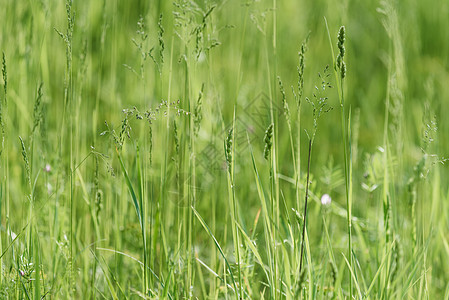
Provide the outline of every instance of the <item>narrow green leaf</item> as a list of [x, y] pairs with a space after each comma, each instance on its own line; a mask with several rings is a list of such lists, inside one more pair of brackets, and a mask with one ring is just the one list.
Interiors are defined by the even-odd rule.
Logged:
[[238, 290], [236, 284], [230, 265], [221, 247], [213, 234], [208, 226], [203, 219], [195, 209], [196, 208], [192, 207], [191, 208], [205, 230], [207, 231], [209, 235], [213, 240], [218, 250], [225, 261], [227, 267], [230, 274], [231, 278], [234, 288], [234, 292], [237, 293]]
[[131, 194], [131, 195], [139, 221], [141, 226], [143, 225], [140, 211], [139, 202], [137, 198], [136, 194], [133, 187], [127, 171], [125, 167], [122, 159], [118, 150], [116, 149], [117, 156], [118, 156], [121, 168], [123, 173], [125, 177], [126, 183]]
[[357, 291], [359, 296], [359, 299], [363, 299], [359, 284], [358, 283], [357, 279], [353, 271], [349, 262], [344, 254], [342, 252], [342, 254], [350, 272], [351, 276], [352, 277], [354, 282], [356, 286]]

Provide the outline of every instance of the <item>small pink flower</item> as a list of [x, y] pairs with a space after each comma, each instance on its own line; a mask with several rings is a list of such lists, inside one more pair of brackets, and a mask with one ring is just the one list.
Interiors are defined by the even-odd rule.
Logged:
[[330, 205], [332, 200], [331, 201], [331, 197], [327, 194], [323, 194], [321, 198], [321, 204], [327, 206], [325, 205]]
[[48, 173], [51, 171], [51, 167], [50, 164], [47, 163], [45, 166], [44, 171]]

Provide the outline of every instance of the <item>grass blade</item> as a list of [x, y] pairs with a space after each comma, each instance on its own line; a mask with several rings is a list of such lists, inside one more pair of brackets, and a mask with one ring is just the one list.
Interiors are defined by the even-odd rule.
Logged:
[[203, 227], [207, 232], [209, 235], [213, 240], [216, 247], [225, 261], [227, 267], [230, 274], [233, 285], [235, 290], [234, 291], [237, 296], [237, 291], [238, 291], [233, 273], [229, 263], [221, 247], [213, 234], [208, 226], [200, 215], [195, 209], [196, 208], [192, 207], [191, 208]]
[[121, 168], [122, 171], [125, 177], [126, 184], [131, 194], [132, 199], [138, 218], [141, 226], [143, 226], [142, 219], [140, 212], [139, 202], [133, 187], [127, 171], [124, 164], [118, 149], [116, 149], [117, 156], [118, 156]]

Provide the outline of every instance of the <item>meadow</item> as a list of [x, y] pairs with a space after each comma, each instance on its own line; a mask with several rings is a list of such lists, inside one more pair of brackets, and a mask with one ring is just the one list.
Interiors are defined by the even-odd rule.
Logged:
[[105, 1], [18, 1], [0, 0], [0, 298], [14, 299], [449, 299], [449, 121], [449, 2], [444, 0], [364, 1], [243, 0]]

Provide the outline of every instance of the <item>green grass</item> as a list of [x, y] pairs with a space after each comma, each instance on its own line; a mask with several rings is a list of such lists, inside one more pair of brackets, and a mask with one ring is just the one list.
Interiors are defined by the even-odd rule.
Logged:
[[[2, 71], [0, 77], [0, 299], [10, 299], [292, 299], [449, 299], [449, 171], [445, 163], [448, 152], [449, 75], [448, 2], [440, 0], [423, 3], [417, 0], [371, 2], [198, 0], [194, 1], [0, 1], [0, 45]], [[323, 194], [331, 195], [331, 204], [321, 204]]]

